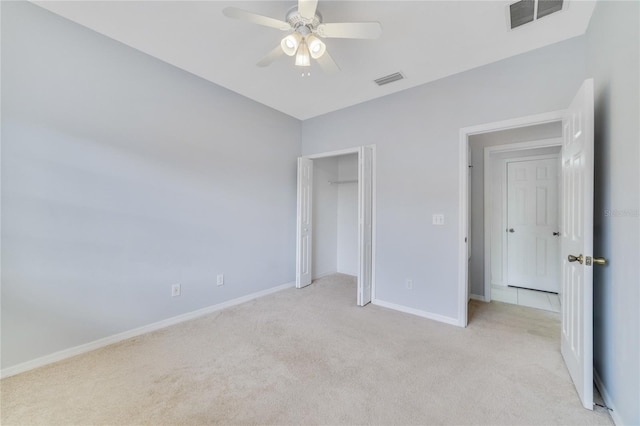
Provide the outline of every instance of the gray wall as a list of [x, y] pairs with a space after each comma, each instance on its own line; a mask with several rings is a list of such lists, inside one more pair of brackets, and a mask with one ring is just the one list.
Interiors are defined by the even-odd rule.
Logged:
[[[458, 234], [459, 196], [459, 130], [463, 127], [562, 109], [566, 108], [585, 77], [585, 38], [579, 37], [449, 77], [415, 88], [312, 119], [304, 121], [302, 125], [303, 154], [319, 153], [366, 144], [377, 144], [377, 222], [376, 295], [378, 299], [454, 319], [458, 318], [458, 242], [465, 237]], [[445, 213], [445, 226], [431, 226], [432, 213]], [[404, 283], [410, 276], [413, 280], [413, 290], [406, 289]]]
[[[227, 300], [294, 281], [295, 237], [295, 159], [300, 153], [300, 122], [136, 51], [25, 2], [2, 2], [2, 368]], [[170, 286], [175, 283], [182, 284], [182, 297], [170, 298]], [[225, 273], [225, 286], [216, 288], [217, 273]]]
[[[471, 255], [469, 275], [470, 283], [470, 294], [484, 297], [484, 246], [485, 242], [484, 227], [484, 148], [491, 146], [505, 145], [523, 142], [555, 138], [562, 136], [562, 126], [559, 122], [538, 125], [474, 135], [469, 137], [471, 152], [471, 184], [470, 188], [471, 194], [470, 210], [471, 228]], [[518, 156], [531, 155], [539, 155], [547, 151], [536, 151], [529, 153], [519, 153]]]
[[588, 70], [595, 82], [595, 157], [596, 161], [595, 230], [594, 254], [608, 258], [609, 266], [594, 269], [594, 355], [595, 369], [613, 406], [613, 415], [620, 424], [640, 425], [640, 270], [638, 265], [640, 257], [640, 161], [639, 52], [640, 2], [598, 2], [587, 32], [588, 48]]

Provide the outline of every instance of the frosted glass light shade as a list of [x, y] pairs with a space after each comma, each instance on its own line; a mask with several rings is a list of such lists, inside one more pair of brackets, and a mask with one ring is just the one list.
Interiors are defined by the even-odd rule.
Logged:
[[317, 59], [321, 57], [326, 51], [326, 46], [321, 40], [314, 36], [311, 35], [306, 38], [306, 42], [308, 46], [309, 51], [312, 58]]
[[281, 47], [284, 53], [289, 56], [294, 56], [299, 46], [301, 39], [300, 35], [297, 33], [293, 33], [288, 35], [281, 40]]
[[295, 64], [297, 66], [307, 67], [310, 66], [310, 55], [308, 47], [305, 41], [303, 39], [300, 44], [296, 55]]

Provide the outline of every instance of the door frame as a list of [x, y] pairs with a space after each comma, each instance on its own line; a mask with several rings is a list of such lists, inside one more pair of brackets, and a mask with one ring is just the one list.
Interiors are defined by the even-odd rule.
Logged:
[[[372, 162], [371, 167], [372, 171], [371, 182], [372, 189], [371, 212], [371, 221], [372, 225], [371, 236], [372, 240], [371, 245], [371, 268], [370, 272], [371, 280], [371, 299], [375, 301], [376, 287], [376, 231], [376, 192], [376, 144], [371, 145], [366, 145], [332, 151], [301, 156], [300, 158], [312, 160], [335, 157], [352, 154], [356, 154], [358, 158], [358, 175], [359, 177], [362, 165], [362, 153], [364, 147], [371, 148], [372, 152]], [[358, 239], [358, 267], [359, 275], [361, 275], [362, 257], [360, 254], [362, 250], [360, 232], [361, 225], [359, 222]], [[364, 207], [362, 194], [363, 188], [359, 178], [358, 187], [358, 211], [361, 212]]]
[[[492, 258], [491, 247], [491, 238], [494, 234], [491, 225], [491, 213], [493, 202], [493, 189], [492, 174], [494, 167], [503, 165], [509, 162], [520, 160], [529, 160], [553, 158], [559, 158], [560, 154], [533, 155], [520, 157], [514, 156], [520, 151], [562, 146], [562, 137], [547, 139], [484, 147], [484, 263], [484, 294], [482, 301], [491, 302], [491, 262]], [[507, 218], [506, 187], [507, 181], [505, 168], [502, 172], [503, 197], [502, 204], [502, 228], [506, 230]], [[501, 265], [504, 279], [506, 275], [506, 233], [502, 238], [502, 261]], [[494, 154], [513, 153], [514, 157], [497, 159]]]
[[565, 109], [550, 112], [477, 125], [461, 128], [459, 132], [459, 198], [458, 237], [459, 244], [458, 249], [458, 311], [457, 326], [466, 327], [468, 320], [468, 303], [469, 299], [468, 276], [469, 269], [468, 258], [468, 249], [469, 231], [468, 226], [469, 206], [468, 200], [469, 194], [467, 179], [469, 164], [468, 152], [469, 147], [469, 136], [478, 134], [548, 123], [562, 121], [566, 111]]

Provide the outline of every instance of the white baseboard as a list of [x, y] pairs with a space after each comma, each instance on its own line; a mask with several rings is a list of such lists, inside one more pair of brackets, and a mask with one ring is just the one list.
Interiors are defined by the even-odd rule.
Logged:
[[617, 410], [606, 388], [602, 382], [595, 368], [594, 368], [593, 372], [594, 382], [604, 401], [605, 405], [611, 409], [609, 412], [613, 421], [614, 421], [615, 425], [619, 426], [632, 423], [626, 423], [621, 419]]
[[283, 290], [290, 288], [295, 287], [295, 282], [281, 285], [234, 299], [200, 309], [173, 317], [140, 327], [90, 342], [82, 345], [63, 350], [0, 370], [0, 378], [5, 378], [49, 364], [88, 352], [134, 337], [164, 328], [237, 305]]
[[471, 294], [469, 295], [470, 299], [479, 301], [486, 302], [486, 300], [484, 296], [482, 296], [474, 294]]
[[458, 318], [453, 318], [416, 309], [388, 302], [383, 301], [379, 299], [374, 299], [371, 303], [375, 305], [394, 310], [402, 312], [407, 313], [441, 322], [452, 325], [459, 326], [459, 322]]

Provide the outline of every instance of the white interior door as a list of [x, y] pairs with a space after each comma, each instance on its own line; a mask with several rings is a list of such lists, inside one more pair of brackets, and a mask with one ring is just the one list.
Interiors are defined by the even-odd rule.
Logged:
[[558, 201], [558, 168], [557, 157], [553, 158], [509, 161], [507, 167], [507, 285], [559, 293], [559, 274]]
[[373, 199], [373, 149], [370, 147], [362, 147], [360, 150], [359, 161], [359, 226], [359, 271], [357, 279], [357, 304], [362, 307], [371, 302], [372, 296], [372, 270], [373, 266], [372, 249], [372, 236], [373, 230], [372, 221]]
[[561, 294], [562, 308], [561, 352], [583, 405], [586, 409], [593, 409], [593, 275], [592, 271], [593, 227], [593, 190], [594, 186], [593, 149], [594, 122], [593, 113], [593, 79], [584, 82], [571, 104], [563, 121], [562, 174], [561, 254], [562, 258], [561, 272], [562, 276]]
[[312, 278], [312, 202], [313, 176], [313, 160], [304, 158], [298, 158], [297, 199], [297, 234], [296, 257], [296, 287], [301, 288], [311, 284]]

